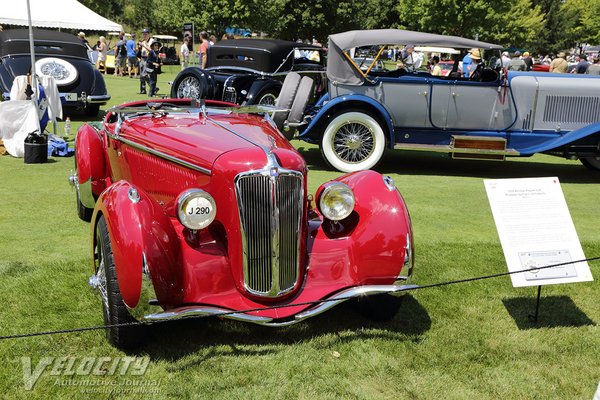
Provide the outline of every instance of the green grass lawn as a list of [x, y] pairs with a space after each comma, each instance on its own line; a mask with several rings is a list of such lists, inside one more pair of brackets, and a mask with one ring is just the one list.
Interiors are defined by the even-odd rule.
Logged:
[[[296, 326], [277, 329], [221, 320], [181, 321], [157, 326], [148, 333], [147, 343], [136, 355], [151, 358], [144, 376], [120, 375], [92, 377], [108, 385], [108, 391], [85, 395], [77, 384], [89, 376], [71, 377], [75, 384], [59, 385], [67, 377], [44, 372], [32, 391], [25, 390], [21, 357], [31, 357], [34, 366], [45, 357], [117, 357], [126, 355], [108, 345], [102, 331], [0, 341], [0, 398], [14, 399], [93, 398], [122, 398], [367, 399], [574, 399], [591, 399], [600, 381], [600, 282], [544, 287], [538, 325], [533, 325], [526, 316], [534, 311], [536, 288], [513, 288], [508, 277], [414, 292], [406, 297], [399, 315], [389, 323], [373, 323], [360, 316], [346, 304]], [[411, 211], [416, 247], [416, 267], [413, 283], [421, 285], [506, 271], [506, 267], [485, 192], [482, 179], [549, 176], [558, 176], [587, 257], [600, 256], [600, 176], [577, 163], [541, 155], [503, 162], [458, 161], [437, 155], [396, 152], [388, 154], [378, 171], [394, 177]], [[91, 274], [89, 226], [76, 217], [75, 195], [66, 181], [74, 158], [53, 158], [45, 165], [24, 165], [23, 160], [0, 156], [0, 322], [0, 335], [89, 326], [102, 325], [101, 299], [88, 288], [87, 280]], [[309, 190], [313, 193], [320, 183], [340, 175], [326, 168], [317, 147], [293, 140], [310, 166]], [[137, 80], [108, 76], [106, 80], [113, 99], [110, 105], [140, 98]], [[166, 93], [178, 67], [171, 67], [159, 77], [160, 93]], [[140, 382], [155, 383], [155, 392], [132, 392]], [[593, 262], [591, 271], [599, 278], [600, 263]], [[73, 131], [83, 120], [75, 118]]]

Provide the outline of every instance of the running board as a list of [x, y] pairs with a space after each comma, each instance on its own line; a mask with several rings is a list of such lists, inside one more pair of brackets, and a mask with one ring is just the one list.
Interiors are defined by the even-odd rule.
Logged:
[[503, 138], [472, 136], [458, 135], [453, 135], [450, 145], [432, 145], [409, 143], [396, 143], [393, 149], [422, 151], [450, 153], [453, 158], [462, 159], [504, 160], [506, 156], [520, 156], [519, 152], [513, 149], [506, 149], [506, 140]]

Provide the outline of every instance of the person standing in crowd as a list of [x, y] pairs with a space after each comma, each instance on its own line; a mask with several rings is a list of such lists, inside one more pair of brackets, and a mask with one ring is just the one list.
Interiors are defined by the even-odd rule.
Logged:
[[431, 63], [432, 67], [431, 74], [433, 76], [442, 76], [442, 70], [440, 66], [439, 65], [440, 59], [438, 56], [434, 56], [433, 58], [432, 56]]
[[532, 69], [533, 63], [533, 59], [528, 51], [527, 51], [523, 53], [523, 61], [525, 62], [526, 66], [526, 71], [531, 71]]
[[481, 57], [480, 50], [478, 49], [472, 49], [471, 53], [470, 54], [470, 58], [472, 59], [472, 63], [469, 64], [467, 69], [466, 70], [467, 73], [469, 78], [475, 80], [479, 79], [479, 75], [482, 68], [478, 68], [479, 64], [481, 61]]
[[216, 42], [217, 44], [217, 37], [214, 35], [210, 35], [209, 40], [209, 45], [211, 46], [215, 44]]
[[400, 52], [399, 57], [397, 64], [397, 68], [404, 68], [408, 72], [414, 72], [418, 67], [418, 63], [419, 59], [417, 55], [414, 54], [414, 45], [406, 45], [404, 49]]
[[226, 33], [222, 36], [221, 40], [230, 40], [235, 38], [234, 35]]
[[190, 51], [189, 50], [189, 36], [187, 36], [183, 38], [183, 43], [180, 49], [180, 53], [181, 67], [182, 70], [188, 67]]
[[99, 71], [102, 67], [102, 69], [105, 75], [106, 75], [106, 60], [108, 48], [106, 41], [104, 36], [100, 36], [99, 39], [99, 43], [97, 47], [98, 55], [96, 66]]
[[116, 42], [114, 50], [115, 58], [115, 65], [114, 76], [123, 76], [125, 71], [125, 67], [127, 60], [127, 54], [126, 41], [124, 38], [124, 33], [120, 32], [118, 37], [118, 41]]
[[138, 73], [138, 65], [137, 50], [136, 35], [134, 32], [126, 43], [127, 56], [128, 72], [130, 78], [137, 77]]
[[199, 63], [203, 69], [206, 67], [208, 49], [209, 47], [209, 37], [207, 32], [203, 31], [200, 34], [200, 38], [201, 42], [199, 46], [199, 49], [197, 53], [200, 59]]
[[502, 67], [504, 71], [505, 71], [509, 70], [510, 66], [511, 60], [507, 51], [503, 51], [501, 57]]
[[79, 32], [77, 36], [78, 36], [79, 40], [85, 45], [87, 50], [92, 50], [92, 49], [89, 44], [88, 40], [86, 39], [85, 34], [82, 30], [81, 32]]
[[149, 91], [149, 97], [155, 96], [159, 89], [156, 84], [157, 84], [157, 76], [159, 72], [162, 65], [161, 60], [159, 54], [161, 43], [157, 41], [153, 41], [151, 49], [148, 53], [145, 68], [148, 75]]
[[512, 59], [510, 60], [509, 69], [509, 70], [516, 71], [525, 71], [527, 67], [525, 63], [521, 58], [521, 52], [517, 50], [513, 55]]
[[473, 62], [471, 58], [471, 52], [475, 50], [476, 49], [470, 49], [467, 53], [463, 58], [462, 63], [462, 69], [463, 77], [468, 78], [469, 74], [468, 70], [470, 66]]
[[146, 84], [149, 78], [148, 73], [146, 69], [148, 54], [152, 49], [152, 45], [153, 41], [149, 34], [150, 32], [148, 28], [144, 28], [142, 32], [143, 36], [143, 40], [138, 43], [140, 50], [140, 59], [139, 63], [140, 75], [140, 90], [139, 94], [146, 94]]
[[589, 66], [586, 55], [582, 54], [576, 56], [577, 63], [574, 68], [572, 72], [572, 73], [581, 74], [586, 74]]
[[568, 64], [566, 60], [565, 59], [565, 54], [564, 52], [560, 52], [556, 58], [551, 61], [550, 66], [549, 72], [558, 73], [566, 73], [568, 69]]
[[600, 58], [599, 56], [595, 56], [594, 58], [593, 56], [593, 64], [589, 65], [589, 66], [586, 73], [592, 75], [600, 75]]

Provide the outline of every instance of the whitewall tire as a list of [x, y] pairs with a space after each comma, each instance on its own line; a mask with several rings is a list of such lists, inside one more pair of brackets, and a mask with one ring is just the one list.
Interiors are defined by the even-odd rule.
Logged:
[[350, 172], [371, 169], [381, 160], [385, 150], [386, 141], [384, 132], [379, 123], [371, 115], [357, 111], [351, 111], [341, 113], [333, 117], [326, 126], [321, 142], [321, 152], [326, 161], [334, 168], [343, 172]]

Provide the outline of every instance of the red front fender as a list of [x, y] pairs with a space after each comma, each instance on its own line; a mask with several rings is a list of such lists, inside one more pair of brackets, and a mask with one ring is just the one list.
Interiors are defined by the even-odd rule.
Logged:
[[179, 267], [180, 253], [179, 240], [172, 223], [159, 204], [127, 181], [119, 181], [111, 186], [102, 193], [96, 204], [93, 219], [92, 240], [95, 240], [94, 229], [100, 214], [104, 215], [110, 236], [119, 287], [124, 303], [130, 308], [136, 307], [139, 301], [142, 284], [143, 262], [144, 256], [160, 305], [179, 304], [183, 291], [183, 273]]

